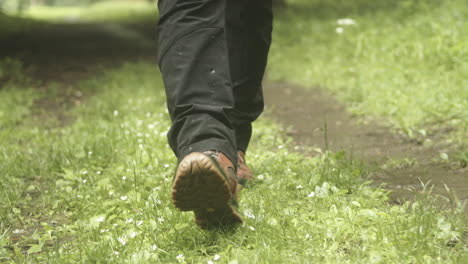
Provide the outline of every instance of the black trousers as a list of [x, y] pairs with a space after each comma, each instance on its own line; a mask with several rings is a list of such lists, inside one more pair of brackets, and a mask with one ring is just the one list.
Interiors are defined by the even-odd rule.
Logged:
[[265, 69], [271, 40], [272, 24], [272, 0], [159, 0], [160, 19], [158, 25], [159, 63], [166, 90], [168, 110], [173, 123], [168, 135], [169, 143], [179, 160], [192, 152], [199, 152], [209, 150], [217, 150], [222, 152], [237, 165], [237, 150], [246, 151], [251, 137], [252, 129], [251, 123], [258, 118], [264, 107], [262, 88], [261, 84]]

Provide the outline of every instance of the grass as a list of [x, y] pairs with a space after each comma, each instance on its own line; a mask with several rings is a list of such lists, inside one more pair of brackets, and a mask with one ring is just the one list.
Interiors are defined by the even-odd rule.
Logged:
[[[468, 157], [468, 78], [468, 22], [464, 18], [468, 16], [468, 7], [464, 0], [372, 1], [356, 0], [352, 1], [298, 0], [288, 0], [289, 7], [277, 11], [273, 43], [269, 67], [269, 78], [292, 81], [307, 87], [319, 86], [330, 90], [349, 106], [350, 111], [358, 115], [376, 118], [383, 121], [413, 138], [430, 139], [442, 134], [445, 142], [458, 147], [457, 159], [466, 165]], [[348, 17], [351, 21], [337, 21]]]
[[0, 38], [8, 37], [12, 34], [26, 31], [32, 28], [36, 22], [32, 20], [24, 18], [21, 18], [9, 16], [0, 12]]
[[[0, 91], [0, 110], [3, 116], [0, 126], [0, 261], [7, 263], [177, 263], [344, 263], [466, 263], [468, 259], [464, 237], [467, 229], [460, 209], [436, 209], [434, 197], [422, 192], [414, 204], [389, 205], [387, 193], [380, 188], [371, 187], [366, 179], [370, 172], [360, 163], [347, 158], [344, 153], [324, 153], [316, 157], [306, 157], [291, 151], [290, 140], [282, 136], [282, 129], [267, 119], [256, 124], [251, 150], [247, 158], [258, 178], [241, 193], [241, 209], [245, 223], [236, 230], [203, 231], [194, 226], [192, 213], [177, 212], [170, 203], [171, 182], [176, 161], [166, 142], [165, 136], [170, 122], [166, 113], [164, 90], [157, 70], [153, 64], [133, 63], [72, 85], [72, 89], [86, 99], [72, 108], [61, 109], [75, 121], [66, 126], [59, 126], [52, 116], [45, 118], [33, 101], [51, 97], [54, 91], [34, 90], [24, 76], [8, 82]], [[16, 74], [21, 77], [21, 66]]]
[[155, 21], [157, 18], [157, 10], [156, 5], [148, 3], [147, 1], [137, 1], [122, 0], [118, 1], [102, 1], [85, 6], [58, 7], [34, 6], [28, 9], [24, 14], [24, 16], [42, 20], [61, 22], [65, 21], [72, 22], [114, 22], [118, 21], [120, 23], [130, 22], [135, 23], [141, 21]]

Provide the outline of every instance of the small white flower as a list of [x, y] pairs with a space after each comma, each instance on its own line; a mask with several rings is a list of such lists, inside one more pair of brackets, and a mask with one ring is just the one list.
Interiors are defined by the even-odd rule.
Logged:
[[137, 226], [141, 226], [143, 223], [143, 221], [141, 220], [139, 221], [137, 221], [136, 224]]
[[133, 232], [130, 234], [130, 238], [133, 238], [137, 236], [139, 234], [137, 232]]
[[185, 260], [185, 258], [183, 254], [179, 254], [176, 258], [176, 260], [180, 263], [184, 262]]
[[308, 239], [311, 237], [310, 234], [306, 234], [305, 238]]
[[259, 175], [258, 174], [257, 179], [262, 180], [264, 179], [264, 175]]
[[157, 219], [159, 223], [161, 223], [165, 221], [166, 220], [162, 217], [158, 217], [158, 219]]
[[157, 246], [156, 245], [152, 245], [152, 249], [154, 252], [157, 248]]
[[253, 231], [255, 231], [255, 228], [253, 226], [249, 226], [249, 229]]
[[100, 232], [102, 233], [109, 232], [109, 229], [101, 229]]
[[25, 230], [20, 229], [16, 229], [11, 233], [16, 234], [22, 234], [26, 232]]
[[119, 252], [117, 251], [113, 251], [113, 254], [117, 256], [119, 255]]
[[315, 192], [311, 192], [311, 193], [306, 196], [310, 198], [311, 198], [315, 196], [317, 194]]
[[98, 219], [97, 217], [95, 221], [99, 223], [103, 223], [105, 220], [105, 216], [99, 216]]
[[126, 180], [127, 178], [128, 177], [124, 176], [123, 175], [122, 180]]
[[101, 171], [99, 171], [95, 172], [99, 175], [101, 174]]
[[215, 261], [219, 260], [221, 257], [220, 255], [216, 254], [213, 259]]
[[283, 145], [279, 145], [278, 148], [279, 149], [281, 149], [285, 147]]
[[245, 210], [244, 215], [249, 218], [255, 219], [255, 215], [252, 213], [248, 211], [246, 211]]
[[86, 183], [88, 181], [85, 179], [81, 182]]
[[155, 125], [154, 124], [150, 124], [149, 126], [148, 124], [148, 129], [152, 130], [153, 128], [154, 130]]
[[296, 189], [303, 189], [303, 186], [302, 185], [298, 185], [297, 184]]
[[335, 30], [337, 34], [342, 34], [344, 31], [345, 30], [341, 27], [337, 27]]
[[81, 172], [84, 176], [85, 175], [89, 172], [86, 170], [85, 170]]
[[127, 245], [125, 244], [129, 241], [128, 240], [127, 236], [125, 236], [121, 237], [117, 238], [117, 240], [123, 245]]
[[344, 18], [342, 19], [338, 19], [337, 22], [338, 25], [356, 25], [356, 21], [352, 19], [348, 18]]
[[114, 194], [114, 192], [113, 191], [109, 191], [108, 195], [109, 193], [109, 196], [113, 196]]
[[124, 201], [128, 199], [128, 197], [126, 196], [121, 196], [120, 199]]
[[92, 155], [94, 153], [90, 151], [89, 150], [88, 155]]
[[361, 204], [360, 203], [356, 201], [352, 201], [351, 204], [357, 207], [361, 207]]
[[164, 164], [164, 168], [169, 168], [171, 166], [168, 164]]
[[211, 260], [209, 260], [208, 259], [207, 264], [213, 264], [215, 263]]
[[118, 116], [119, 114], [118, 110], [114, 110], [113, 113], [114, 116]]
[[115, 223], [114, 222], [113, 227], [117, 227], [118, 225], [119, 224]]
[[134, 221], [132, 220], [134, 219], [130, 218], [126, 220], [126, 223], [131, 223]]
[[143, 144], [139, 144], [139, 148], [142, 149], [143, 148]]

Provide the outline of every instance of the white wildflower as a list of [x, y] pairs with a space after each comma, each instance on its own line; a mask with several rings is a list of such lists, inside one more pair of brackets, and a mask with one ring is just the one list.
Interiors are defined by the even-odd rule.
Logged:
[[130, 234], [130, 238], [134, 238], [139, 234], [137, 232], [133, 232]]
[[255, 231], [255, 228], [253, 226], [249, 226], [249, 229], [253, 231]]
[[125, 244], [129, 241], [128, 240], [127, 236], [125, 236], [117, 238], [118, 242], [119, 242], [123, 245], [127, 245]]
[[166, 220], [162, 217], [158, 217], [158, 219], [157, 219], [159, 223], [162, 223]]
[[139, 221], [137, 221], [136, 224], [137, 226], [141, 226], [143, 223], [143, 221], [141, 220]]
[[215, 263], [211, 260], [209, 260], [208, 259], [207, 264], [213, 264]]
[[124, 201], [128, 199], [128, 197], [126, 196], [121, 196], [120, 199]]
[[310, 198], [311, 198], [315, 196], [317, 194], [315, 192], [311, 192], [311, 193], [306, 196]]
[[176, 258], [176, 260], [180, 263], [185, 262], [185, 258], [183, 254], [179, 254]]
[[114, 116], [118, 116], [119, 114], [118, 110], [114, 110], [113, 113]]
[[126, 180], [127, 178], [128, 177], [124, 176], [123, 175], [122, 180]]
[[22, 234], [26, 232], [25, 230], [20, 229], [16, 229], [11, 233], [16, 234]]
[[255, 219], [255, 215], [253, 213], [249, 211], [245, 211], [244, 214], [246, 217], [250, 218]]
[[126, 223], [132, 223], [134, 220], [131, 218], [130, 218], [126, 220]]
[[337, 20], [337, 24], [343, 26], [352, 25], [356, 25], [356, 21], [350, 18], [342, 18]]
[[86, 183], [88, 181], [85, 179], [81, 182]]
[[257, 178], [257, 179], [262, 180], [264, 179], [264, 175], [260, 174], [262, 175], [258, 175]]
[[219, 260], [221, 257], [220, 255], [216, 254], [213, 259], [215, 261]]
[[95, 221], [99, 223], [103, 223], [105, 220], [105, 216], [99, 216], [98, 219], [97, 217]]
[[303, 186], [302, 185], [298, 185], [297, 184], [296, 189], [303, 189]]
[[345, 30], [341, 27], [337, 27], [335, 30], [337, 34], [342, 34], [344, 31]]
[[152, 249], [154, 252], [157, 248], [157, 246], [156, 245], [152, 245]]
[[168, 164], [164, 164], [164, 168], [169, 168], [171, 166]]

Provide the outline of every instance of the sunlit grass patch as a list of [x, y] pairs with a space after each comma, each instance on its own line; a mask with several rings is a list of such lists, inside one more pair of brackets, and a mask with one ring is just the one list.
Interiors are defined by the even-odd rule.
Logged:
[[129, 64], [82, 82], [74, 87], [89, 99], [71, 111], [76, 121], [69, 126], [59, 127], [38, 123], [34, 115], [22, 115], [22, 124], [11, 124], [15, 131], [0, 139], [0, 261], [13, 262], [87, 263], [91, 262], [116, 263], [236, 263], [339, 263], [343, 262], [362, 263], [380, 262], [385, 263], [420, 262], [431, 263], [463, 263], [467, 256], [463, 249], [464, 224], [459, 209], [440, 211], [433, 203], [433, 198], [422, 195], [416, 204], [390, 205], [385, 191], [370, 186], [366, 179], [371, 172], [358, 162], [348, 159], [345, 153], [323, 153], [315, 157], [307, 157], [291, 151], [290, 140], [284, 137], [282, 128], [266, 119], [256, 123], [253, 139], [247, 158], [257, 177], [241, 194], [241, 209], [245, 223], [237, 229], [207, 232], [195, 227], [192, 213], [182, 213], [175, 210], [170, 201], [171, 184], [176, 162], [165, 138], [170, 122], [166, 111], [164, 91], [159, 73], [153, 64]]
[[64, 22], [125, 22], [150, 21], [155, 21], [157, 18], [157, 11], [156, 6], [145, 1], [124, 1], [103, 1], [88, 5], [64, 7], [62, 6], [55, 7], [41, 6], [33, 6], [26, 11], [24, 15], [31, 18], [51, 21]]

